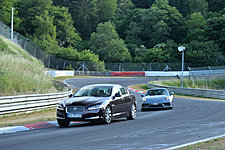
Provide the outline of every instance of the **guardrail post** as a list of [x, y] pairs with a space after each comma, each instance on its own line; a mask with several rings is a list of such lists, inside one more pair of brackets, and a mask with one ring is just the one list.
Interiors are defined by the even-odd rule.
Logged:
[[211, 68], [212, 67], [208, 66], [209, 70], [209, 78], [211, 81]]
[[26, 49], [28, 39], [25, 40], [24, 49]]
[[37, 45], [34, 51], [34, 57], [36, 57], [36, 52], [38, 47]]
[[188, 67], [189, 73], [189, 81], [191, 78], [191, 69], [192, 68]]
[[104, 66], [106, 69], [106, 67], [105, 63], [102, 63], [102, 72], [104, 72]]

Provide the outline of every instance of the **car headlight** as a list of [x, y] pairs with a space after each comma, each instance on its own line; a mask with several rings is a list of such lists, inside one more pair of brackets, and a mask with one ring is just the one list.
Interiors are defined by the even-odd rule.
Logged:
[[99, 109], [103, 107], [101, 104], [96, 104], [98, 105], [93, 105], [89, 107], [88, 106], [88, 110], [92, 110]]
[[146, 101], [146, 97], [143, 97], [142, 101], [145, 102]]
[[57, 107], [58, 110], [64, 110], [64, 106], [63, 108], [62, 104], [58, 104]]
[[169, 100], [169, 96], [168, 97], [167, 95], [166, 100]]

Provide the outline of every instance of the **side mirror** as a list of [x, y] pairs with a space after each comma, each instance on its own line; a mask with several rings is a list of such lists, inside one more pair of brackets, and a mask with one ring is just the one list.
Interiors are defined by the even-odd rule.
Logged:
[[174, 95], [174, 92], [170, 92], [170, 95]]
[[142, 94], [141, 93], [141, 97], [144, 97], [146, 95]]
[[121, 97], [120, 93], [119, 92], [115, 94], [115, 97]]
[[71, 94], [70, 93], [69, 98], [73, 97], [73, 94]]

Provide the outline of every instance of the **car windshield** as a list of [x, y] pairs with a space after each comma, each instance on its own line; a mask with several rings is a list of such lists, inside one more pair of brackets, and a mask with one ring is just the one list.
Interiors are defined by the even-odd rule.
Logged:
[[88, 96], [101, 97], [107, 97], [111, 96], [112, 90], [112, 86], [86, 86], [82, 88], [73, 96], [78, 97]]
[[150, 96], [159, 95], [168, 95], [168, 92], [164, 89], [156, 89], [154, 90], [149, 90], [146, 94], [146, 96]]

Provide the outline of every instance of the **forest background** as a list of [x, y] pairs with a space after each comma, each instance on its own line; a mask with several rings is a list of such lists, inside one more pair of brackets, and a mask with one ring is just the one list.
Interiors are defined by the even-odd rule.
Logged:
[[185, 61], [195, 67], [213, 65], [225, 65], [225, 0], [128, 0], [24, 0], [0, 0], [0, 21], [10, 26], [11, 22], [11, 10], [14, 6], [14, 29], [18, 32], [31, 39], [40, 47], [49, 54], [61, 58], [74, 61], [83, 61], [95, 63], [103, 62], [109, 63], [181, 63], [181, 55], [176, 48], [181, 45], [186, 46]]

